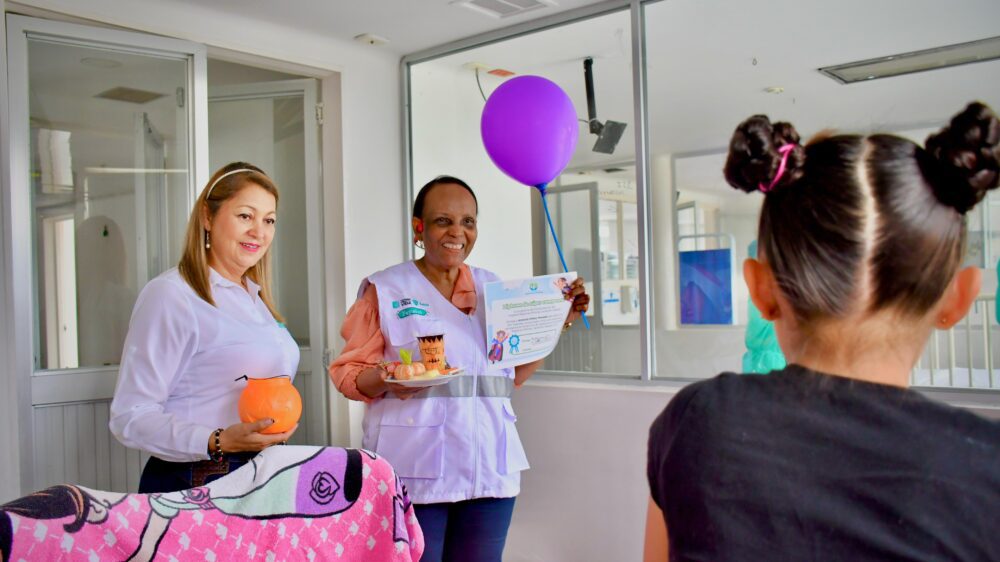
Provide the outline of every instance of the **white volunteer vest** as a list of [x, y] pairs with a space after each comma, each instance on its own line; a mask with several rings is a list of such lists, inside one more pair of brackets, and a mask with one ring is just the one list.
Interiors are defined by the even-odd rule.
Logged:
[[486, 270], [471, 268], [478, 301], [475, 314], [466, 315], [437, 291], [412, 262], [406, 262], [371, 275], [360, 287], [359, 298], [369, 283], [375, 284], [378, 297], [381, 328], [385, 341], [384, 359], [398, 362], [400, 349], [408, 349], [418, 358], [417, 335], [444, 334], [445, 356], [450, 365], [464, 369], [465, 373], [447, 384], [429, 388], [405, 401], [389, 395], [370, 404], [365, 412], [363, 447], [386, 457], [403, 480], [414, 503], [451, 502], [484, 497], [512, 497], [519, 493], [520, 471], [529, 468], [515, 425], [516, 418], [509, 399], [515, 373], [510, 369], [487, 372], [487, 353], [485, 339], [484, 283], [500, 279]]

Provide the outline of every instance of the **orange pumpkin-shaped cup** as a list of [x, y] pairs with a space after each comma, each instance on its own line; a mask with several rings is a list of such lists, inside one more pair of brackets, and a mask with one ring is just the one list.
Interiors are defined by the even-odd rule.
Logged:
[[418, 345], [421, 355], [421, 361], [427, 370], [445, 370], [444, 335], [439, 334], [435, 335], [417, 336]]
[[287, 375], [258, 379], [248, 378], [246, 388], [242, 391], [238, 404], [238, 410], [241, 421], [248, 423], [255, 422], [262, 419], [273, 419], [274, 423], [260, 432], [266, 434], [273, 434], [285, 432], [293, 428], [300, 418], [302, 410], [301, 396]]

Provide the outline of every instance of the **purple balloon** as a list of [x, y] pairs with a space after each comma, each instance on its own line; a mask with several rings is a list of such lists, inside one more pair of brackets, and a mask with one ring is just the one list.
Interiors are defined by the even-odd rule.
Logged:
[[575, 109], [568, 95], [552, 81], [538, 76], [525, 75], [510, 79], [496, 89], [485, 104], [481, 120], [481, 133], [485, 149], [496, 166], [509, 176], [522, 184], [533, 186], [548, 184], [560, 174], [572, 158], [578, 137], [578, 123]]

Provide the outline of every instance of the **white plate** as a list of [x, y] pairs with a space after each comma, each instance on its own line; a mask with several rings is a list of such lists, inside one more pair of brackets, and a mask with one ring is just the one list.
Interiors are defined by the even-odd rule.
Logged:
[[464, 371], [463, 369], [459, 369], [448, 374], [428, 379], [397, 380], [391, 377], [387, 378], [386, 382], [393, 383], [408, 387], [429, 387], [448, 383], [455, 377], [463, 375]]

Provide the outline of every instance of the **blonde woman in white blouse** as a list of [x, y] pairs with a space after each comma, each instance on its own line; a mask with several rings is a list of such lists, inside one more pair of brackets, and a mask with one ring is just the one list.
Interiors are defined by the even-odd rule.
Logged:
[[136, 301], [125, 343], [117, 385], [111, 406], [110, 429], [124, 445], [151, 453], [138, 486], [141, 493], [170, 492], [201, 486], [236, 469], [264, 448], [287, 440], [295, 430], [271, 435], [259, 433], [274, 421], [240, 423], [236, 403], [245, 384], [241, 377], [295, 376], [300, 351], [274, 306], [270, 288], [269, 250], [275, 231], [278, 189], [262, 169], [239, 161], [217, 170], [194, 206], [187, 229], [184, 253], [178, 266], [149, 281]]

